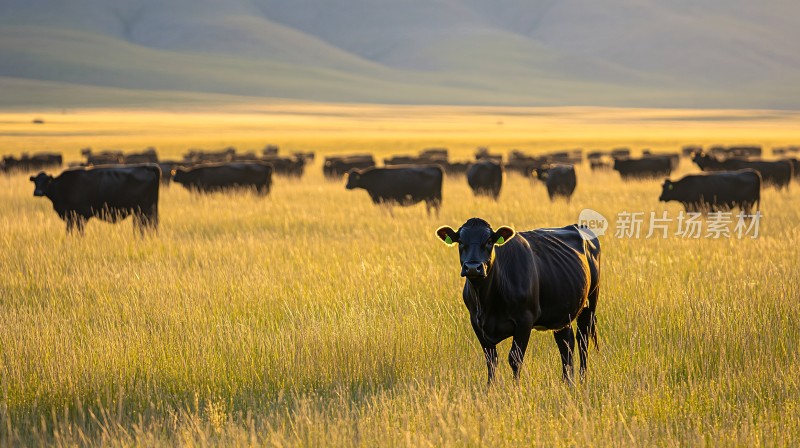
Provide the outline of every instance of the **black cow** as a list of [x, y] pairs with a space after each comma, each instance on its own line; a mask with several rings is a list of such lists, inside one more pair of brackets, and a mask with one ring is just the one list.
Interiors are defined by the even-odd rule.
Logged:
[[488, 372], [488, 383], [492, 382], [497, 362], [496, 344], [509, 337], [514, 337], [508, 360], [515, 378], [519, 378], [521, 366], [532, 330], [552, 330], [561, 355], [562, 373], [565, 380], [571, 381], [573, 373], [573, 356], [575, 339], [571, 323], [577, 319], [578, 341], [581, 362], [580, 371], [582, 378], [587, 367], [588, 338], [592, 338], [597, 343], [595, 316], [599, 293], [599, 274], [600, 244], [596, 237], [575, 225], [518, 232], [508, 227], [500, 227], [495, 232], [487, 222], [479, 218], [471, 218], [456, 231], [444, 225], [436, 231], [437, 236], [450, 246], [458, 243], [462, 277], [466, 277], [463, 293], [463, 300], [469, 312], [473, 329], [484, 351]]
[[503, 181], [503, 168], [499, 163], [489, 160], [485, 160], [472, 164], [467, 171], [467, 181], [472, 190], [475, 195], [489, 196], [495, 200], [497, 200], [499, 196]]
[[61, 167], [63, 163], [62, 155], [58, 153], [48, 153], [44, 152], [31, 155], [24, 153], [18, 159], [12, 156], [4, 156], [2, 162], [2, 171], [8, 174], [16, 172], [28, 172]]
[[230, 162], [228, 163], [204, 164], [186, 168], [177, 168], [173, 173], [173, 181], [180, 184], [191, 192], [202, 193], [209, 193], [239, 190], [253, 190], [258, 194], [264, 196], [270, 192], [273, 168], [268, 162]]
[[442, 196], [443, 170], [438, 166], [402, 166], [398, 167], [378, 168], [369, 168], [362, 170], [353, 170], [348, 173], [346, 188], [350, 190], [358, 188], [362, 188], [366, 190], [375, 204], [383, 204], [388, 206], [391, 214], [391, 205], [396, 204], [403, 206], [409, 206], [424, 201], [426, 205], [426, 210], [429, 216], [432, 207], [436, 212], [437, 217], [441, 206]]
[[82, 236], [86, 221], [92, 217], [96, 217], [105, 221], [115, 223], [124, 219], [129, 215], [133, 216], [134, 229], [143, 234], [147, 229], [158, 230], [158, 203], [160, 170], [158, 166], [153, 164], [123, 166], [79, 168], [67, 169], [55, 178], [43, 172], [29, 178], [35, 185], [34, 196], [45, 196], [51, 200], [53, 207], [61, 219], [65, 221], [67, 232], [71, 233], [76, 226]]
[[126, 164], [159, 163], [159, 160], [155, 148], [151, 147], [146, 149], [141, 152], [128, 153], [123, 155], [123, 162]]
[[172, 160], [163, 160], [158, 163], [161, 170], [161, 183], [165, 186], [169, 186], [172, 179], [173, 172], [179, 167], [187, 167], [191, 165], [190, 163], [180, 161]]
[[489, 160], [494, 161], [498, 163], [502, 163], [502, 155], [490, 153], [489, 149], [485, 147], [477, 147], [474, 156], [476, 160]]
[[299, 179], [304, 175], [306, 159], [304, 158], [294, 156], [290, 157], [268, 156], [264, 156], [261, 160], [268, 162], [273, 166], [273, 173], [276, 175]]
[[468, 161], [463, 161], [459, 162], [441, 162], [439, 165], [443, 168], [446, 175], [451, 176], [464, 176], [467, 172], [472, 163]]
[[750, 169], [737, 171], [708, 173], [693, 175], [688, 175], [674, 182], [666, 179], [662, 186], [662, 192], [659, 198], [661, 202], [676, 201], [682, 203], [687, 212], [729, 210], [737, 206], [746, 214], [751, 215], [753, 204], [758, 209], [760, 202], [761, 177], [757, 171]]
[[548, 195], [551, 201], [554, 201], [557, 196], [565, 197], [568, 203], [576, 187], [577, 181], [575, 171], [573, 165], [567, 165], [557, 164], [555, 165], [550, 165], [536, 169], [537, 178], [545, 183], [548, 191]]
[[720, 160], [708, 154], [702, 153], [694, 155], [692, 159], [702, 171], [735, 171], [749, 168], [758, 171], [761, 176], [764, 185], [770, 185], [774, 186], [778, 189], [786, 188], [788, 190], [793, 174], [793, 169], [792, 162], [786, 160], [770, 161], [744, 159], [736, 157]]
[[338, 180], [347, 173], [354, 169], [363, 169], [373, 167], [377, 164], [371, 154], [354, 154], [343, 156], [332, 156], [326, 157], [323, 166], [323, 173], [326, 178], [330, 180]]
[[623, 180], [632, 179], [643, 179], [669, 176], [673, 169], [673, 163], [670, 157], [647, 156], [639, 159], [631, 158], [614, 158], [613, 169], [619, 172]]

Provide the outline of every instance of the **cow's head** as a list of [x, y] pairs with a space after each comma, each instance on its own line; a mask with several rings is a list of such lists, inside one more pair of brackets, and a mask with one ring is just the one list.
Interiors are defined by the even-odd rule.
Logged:
[[662, 192], [659, 198], [659, 201], [666, 202], [674, 199], [674, 193], [675, 184], [671, 181], [669, 179], [665, 179], [662, 185]]
[[360, 187], [361, 172], [356, 169], [351, 169], [347, 174], [347, 178], [346, 189], [350, 190], [355, 189]]
[[177, 183], [182, 183], [186, 180], [186, 176], [187, 170], [184, 169], [179, 167], [177, 167], [171, 170], [171, 172], [172, 181], [173, 181]]
[[473, 280], [486, 278], [491, 268], [494, 258], [494, 247], [503, 245], [515, 236], [515, 232], [511, 227], [501, 226], [495, 232], [487, 222], [479, 218], [471, 218], [456, 231], [448, 226], [443, 226], [436, 230], [437, 236], [449, 246], [458, 245], [461, 265], [461, 276]]
[[39, 172], [36, 176], [30, 176], [30, 181], [34, 182], [35, 188], [34, 192], [34, 196], [45, 196], [46, 194], [47, 188], [52, 181], [53, 177], [43, 172]]

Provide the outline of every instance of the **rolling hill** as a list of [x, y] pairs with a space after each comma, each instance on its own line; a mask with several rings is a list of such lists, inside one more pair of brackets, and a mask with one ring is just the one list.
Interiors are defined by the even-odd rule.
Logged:
[[216, 101], [220, 99], [277, 98], [343, 102], [536, 105], [580, 105], [682, 107], [795, 108], [800, 104], [800, 51], [800, 29], [791, 20], [800, 13], [799, 3], [779, 0], [756, 3], [742, 0], [606, 0], [544, 0], [533, 5], [524, 0], [403, 0], [344, 0], [324, 2], [305, 0], [5, 0], [0, 7], [0, 106], [17, 107], [34, 104], [57, 106], [126, 104], [131, 97], [146, 101]]

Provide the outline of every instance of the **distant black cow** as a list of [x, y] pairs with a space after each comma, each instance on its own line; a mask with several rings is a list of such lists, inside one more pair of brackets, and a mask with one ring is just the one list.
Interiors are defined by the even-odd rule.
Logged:
[[673, 163], [670, 157], [661, 157], [647, 156], [639, 159], [622, 157], [614, 159], [613, 169], [619, 172], [623, 180], [632, 179], [643, 179], [669, 176], [673, 169]]
[[156, 164], [105, 167], [75, 168], [64, 171], [56, 178], [42, 172], [29, 178], [35, 185], [34, 196], [45, 196], [50, 199], [59, 217], [66, 222], [66, 229], [69, 234], [76, 228], [83, 235], [86, 221], [92, 217], [115, 223], [132, 214], [134, 228], [142, 233], [149, 229], [156, 230], [158, 226], [158, 204], [160, 169]]
[[774, 186], [778, 189], [784, 188], [788, 189], [793, 175], [793, 169], [792, 162], [785, 160], [773, 161], [769, 161], [745, 159], [734, 157], [723, 160], [720, 160], [708, 154], [701, 153], [694, 155], [692, 160], [704, 171], [735, 171], [749, 168], [758, 171], [761, 176], [763, 184]]
[[81, 154], [86, 157], [86, 164], [90, 166], [93, 165], [107, 165], [124, 164], [125, 160], [124, 155], [120, 150], [104, 150], [99, 152], [95, 152], [90, 148], [85, 148], [81, 150]]
[[800, 180], [800, 159], [796, 158], [786, 158], [785, 160], [789, 162], [792, 166], [792, 170], [793, 176], [796, 180]]
[[565, 380], [571, 381], [573, 370], [573, 357], [575, 338], [571, 323], [577, 319], [578, 343], [581, 363], [580, 372], [583, 378], [587, 367], [588, 339], [592, 338], [597, 343], [595, 314], [599, 295], [600, 281], [599, 277], [600, 245], [597, 239], [574, 225], [558, 228], [549, 228], [515, 233], [510, 227], [500, 227], [495, 231], [483, 219], [471, 218], [456, 231], [445, 225], [435, 232], [448, 245], [458, 244], [462, 277], [466, 277], [462, 296], [469, 313], [472, 327], [484, 351], [488, 372], [488, 383], [492, 382], [497, 362], [496, 344], [509, 337], [514, 337], [508, 359], [515, 378], [519, 378], [520, 370], [532, 330], [552, 330], [561, 356], [562, 373]]
[[305, 171], [306, 159], [294, 156], [290, 157], [264, 156], [261, 160], [268, 162], [273, 166], [273, 174], [281, 176], [298, 179], [303, 176]]
[[408, 206], [424, 201], [426, 205], [426, 211], [430, 216], [430, 210], [434, 209], [438, 215], [442, 199], [443, 169], [438, 166], [402, 166], [398, 167], [378, 168], [369, 168], [362, 170], [353, 170], [348, 173], [346, 188], [349, 190], [358, 188], [362, 188], [366, 190], [375, 204], [386, 204], [391, 212], [391, 205], [396, 204], [403, 206]]
[[465, 161], [467, 162], [462, 161], [460, 162], [443, 162], [439, 164], [443, 169], [446, 175], [451, 176], [462, 176], [466, 175], [467, 171], [473, 162]]
[[266, 195], [270, 192], [273, 168], [268, 162], [231, 162], [229, 163], [207, 164], [198, 165], [188, 168], [177, 168], [173, 174], [173, 181], [182, 185], [190, 191], [200, 193], [208, 193], [238, 190], [253, 190], [260, 195]]
[[550, 165], [536, 169], [536, 175], [538, 179], [544, 182], [547, 188], [549, 197], [552, 202], [557, 197], [564, 197], [569, 202], [576, 187], [577, 181], [575, 171], [573, 165], [565, 165], [558, 164], [554, 165]]
[[467, 180], [470, 187], [475, 195], [489, 196], [495, 200], [497, 200], [499, 196], [503, 181], [503, 168], [499, 163], [488, 160], [484, 160], [471, 165], [467, 171]]
[[159, 161], [155, 148], [150, 147], [140, 152], [127, 153], [123, 155], [123, 162], [126, 164], [157, 163], [158, 165]]
[[625, 158], [630, 157], [632, 151], [628, 148], [622, 147], [620, 148], [616, 148], [612, 150], [610, 154], [612, 158]]
[[363, 169], [373, 167], [377, 164], [371, 154], [353, 154], [342, 156], [330, 156], [326, 157], [323, 166], [323, 173], [326, 178], [330, 180], [338, 180], [347, 173], [354, 169]]
[[750, 169], [736, 171], [720, 172], [692, 175], [688, 175], [677, 181], [665, 180], [662, 186], [662, 192], [659, 200], [663, 202], [676, 201], [682, 204], [687, 212], [729, 210], [737, 206], [746, 214], [751, 215], [753, 204], [758, 209], [760, 201], [761, 177], [757, 171]]
[[191, 149], [186, 153], [184, 155], [184, 161], [194, 164], [230, 162], [236, 154], [236, 149], [232, 147], [229, 147], [224, 149], [215, 151], [211, 151], [200, 149]]
[[485, 147], [477, 147], [474, 156], [476, 160], [491, 160], [502, 164], [502, 155], [490, 153], [489, 149]]
[[172, 175], [173, 171], [180, 167], [186, 168], [191, 165], [186, 162], [174, 160], [163, 160], [158, 163], [161, 170], [161, 184], [168, 187], [172, 179]]
[[24, 153], [18, 159], [12, 156], [4, 156], [2, 162], [2, 171], [8, 174], [16, 172], [24, 173], [52, 168], [62, 167], [63, 161], [62, 154], [56, 153], [43, 152], [31, 155]]

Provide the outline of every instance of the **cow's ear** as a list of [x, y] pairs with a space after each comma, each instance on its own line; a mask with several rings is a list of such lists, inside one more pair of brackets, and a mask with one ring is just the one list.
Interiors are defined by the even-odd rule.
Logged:
[[33, 176], [30, 176], [29, 179], [29, 180], [33, 182], [37, 179]]
[[504, 226], [500, 226], [494, 233], [492, 237], [496, 246], [501, 246], [510, 240], [515, 236], [516, 232], [510, 227]]
[[436, 236], [449, 246], [455, 245], [459, 241], [458, 233], [448, 226], [442, 226], [436, 230]]

